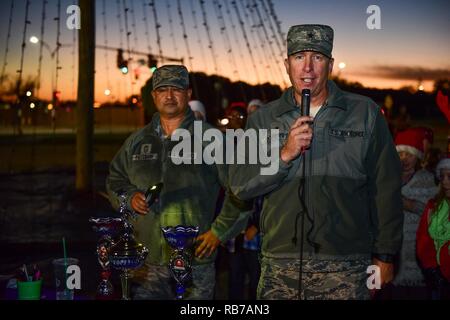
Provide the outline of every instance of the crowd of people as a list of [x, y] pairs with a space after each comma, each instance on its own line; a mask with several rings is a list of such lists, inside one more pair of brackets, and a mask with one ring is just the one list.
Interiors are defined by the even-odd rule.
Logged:
[[[449, 213], [450, 179], [450, 158], [433, 148], [433, 130], [422, 127], [411, 127], [409, 122], [392, 132], [379, 107], [369, 98], [341, 90], [330, 78], [334, 62], [332, 55], [334, 32], [331, 27], [323, 25], [298, 25], [290, 28], [287, 37], [287, 53], [285, 67], [292, 84], [279, 99], [270, 102], [253, 99], [244, 107], [240, 104], [231, 105], [225, 112], [226, 121], [218, 125], [221, 129], [278, 129], [280, 146], [277, 150], [278, 170], [274, 175], [261, 175], [261, 163], [213, 164], [183, 162], [175, 166], [171, 152], [177, 143], [170, 138], [180, 128], [193, 132], [195, 121], [202, 121], [204, 130], [214, 127], [207, 122], [207, 107], [197, 100], [191, 100], [188, 72], [184, 66], [167, 65], [159, 68], [153, 74], [152, 96], [158, 111], [149, 124], [129, 137], [111, 163], [107, 186], [112, 205], [118, 207], [119, 194], [126, 194], [128, 208], [138, 213], [135, 229], [137, 238], [151, 249], [145, 267], [136, 272], [132, 294], [134, 299], [173, 299], [172, 278], [167, 266], [170, 259], [170, 250], [161, 233], [161, 226], [194, 225], [200, 229], [192, 259], [192, 282], [186, 294], [186, 299], [214, 299], [215, 259], [220, 244], [229, 252], [229, 299], [375, 299], [385, 292], [393, 299], [449, 299], [450, 263], [450, 220]], [[144, 193], [148, 186], [164, 183], [159, 201], [150, 207], [146, 203]], [[378, 267], [380, 288], [367, 288], [368, 266]], [[310, 115], [302, 112], [305, 93], [310, 95]], [[199, 155], [193, 150], [181, 158], [194, 159]], [[247, 160], [251, 156], [246, 149], [243, 158]], [[190, 139], [199, 139], [193, 133]]]

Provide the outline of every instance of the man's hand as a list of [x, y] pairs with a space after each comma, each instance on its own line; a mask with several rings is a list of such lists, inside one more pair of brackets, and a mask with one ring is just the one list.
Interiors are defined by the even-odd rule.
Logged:
[[[387, 263], [382, 261], [375, 258], [372, 259], [372, 264], [378, 266], [380, 269], [380, 285], [382, 289], [386, 284], [387, 284], [393, 280], [394, 276], [394, 264], [392, 263]], [[374, 295], [375, 297], [376, 289], [373, 289], [369, 291], [373, 299]]]
[[211, 230], [210, 230], [197, 237], [196, 242], [201, 242], [198, 246], [195, 252], [195, 255], [200, 258], [203, 258], [206, 253], [206, 257], [209, 257], [216, 249], [220, 244], [220, 240], [215, 236]]
[[288, 163], [298, 157], [302, 152], [310, 147], [313, 132], [312, 129], [307, 122], [312, 122], [313, 118], [308, 116], [304, 116], [297, 119], [291, 126], [287, 140], [281, 151], [281, 157], [282, 161]]
[[132, 209], [142, 215], [147, 215], [145, 214], [149, 213], [149, 208], [147, 203], [145, 200], [145, 195], [141, 192], [137, 192], [133, 194], [131, 198], [131, 205]]
[[250, 241], [255, 237], [258, 232], [258, 230], [256, 226], [254, 225], [249, 226], [245, 232], [245, 234], [244, 239]]

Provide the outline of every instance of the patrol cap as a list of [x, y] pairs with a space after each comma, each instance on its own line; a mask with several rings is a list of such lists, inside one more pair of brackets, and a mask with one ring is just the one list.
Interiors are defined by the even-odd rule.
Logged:
[[295, 25], [290, 28], [287, 35], [287, 52], [288, 56], [303, 51], [313, 51], [321, 53], [330, 58], [332, 57], [332, 53], [334, 32], [331, 26], [315, 24], [304, 24], [302, 25]]
[[186, 67], [182, 65], [165, 65], [156, 69], [153, 74], [153, 78], [152, 82], [153, 86], [153, 91], [160, 87], [165, 86], [171, 86], [176, 87], [182, 89], [189, 89], [189, 78], [188, 71]]

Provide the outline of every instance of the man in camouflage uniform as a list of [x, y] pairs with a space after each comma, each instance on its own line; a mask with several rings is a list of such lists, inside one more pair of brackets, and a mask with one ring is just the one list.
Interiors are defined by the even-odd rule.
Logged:
[[[158, 111], [148, 125], [134, 133], [127, 139], [110, 164], [110, 174], [107, 179], [107, 188], [112, 206], [118, 208], [120, 194], [126, 194], [128, 208], [139, 214], [134, 224], [135, 236], [150, 250], [144, 267], [136, 271], [133, 278], [135, 282], [132, 291], [132, 299], [171, 299], [175, 298], [174, 282], [168, 269], [168, 264], [172, 251], [164, 239], [161, 227], [182, 225], [199, 227], [200, 231], [193, 261], [192, 285], [184, 296], [188, 299], [212, 299], [215, 285], [215, 250], [220, 243], [234, 237], [245, 227], [246, 221], [243, 203], [227, 192], [222, 210], [218, 216], [214, 218], [216, 202], [221, 186], [227, 186], [227, 167], [223, 165], [194, 164], [194, 159], [201, 156], [195, 148], [190, 149], [194, 152], [173, 153], [172, 149], [180, 142], [170, 139], [177, 129], [186, 129], [190, 134], [190, 142], [192, 147], [199, 143], [203, 151], [204, 145], [200, 137], [194, 135], [194, 126], [200, 126], [204, 130], [210, 128], [209, 124], [199, 121], [194, 123], [195, 117], [188, 105], [191, 94], [187, 69], [183, 66], [173, 65], [165, 65], [154, 71], [152, 95]], [[151, 186], [160, 182], [164, 183], [159, 200], [149, 209], [143, 193]], [[191, 161], [175, 164], [180, 158]], [[242, 218], [242, 226], [238, 223]]]
[[[260, 220], [260, 230], [262, 235], [261, 276], [258, 288], [258, 298], [266, 299], [366, 299], [370, 297], [366, 282], [369, 275], [365, 272], [370, 264], [378, 265], [381, 274], [380, 281], [382, 286], [393, 279], [393, 258], [400, 248], [402, 233], [400, 162], [385, 121], [378, 106], [369, 98], [340, 90], [333, 81], [329, 80], [334, 61], [332, 57], [333, 28], [323, 25], [298, 25], [290, 28], [287, 38], [287, 58], [284, 63], [293, 87], [286, 90], [280, 98], [264, 106], [250, 116], [247, 123], [247, 129], [278, 129], [281, 148], [276, 150], [279, 154], [279, 171], [273, 175], [259, 175], [261, 165], [234, 165], [230, 170], [231, 189], [236, 196], [242, 199], [264, 196], [264, 203]], [[311, 116], [301, 116], [300, 107], [303, 88], [311, 91]], [[303, 240], [302, 278], [300, 283], [300, 252]], [[305, 202], [303, 206], [301, 200], [304, 195]]]

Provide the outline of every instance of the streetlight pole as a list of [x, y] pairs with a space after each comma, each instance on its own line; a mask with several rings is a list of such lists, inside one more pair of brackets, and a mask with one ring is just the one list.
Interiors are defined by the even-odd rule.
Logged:
[[78, 92], [76, 112], [77, 118], [76, 157], [76, 191], [87, 192], [93, 191], [93, 133], [94, 125], [93, 121], [94, 87], [95, 53], [95, 1], [87, 0], [80, 0], [79, 5], [82, 13], [81, 18], [81, 23], [82, 29], [78, 30], [79, 40], [79, 61], [78, 84]]

